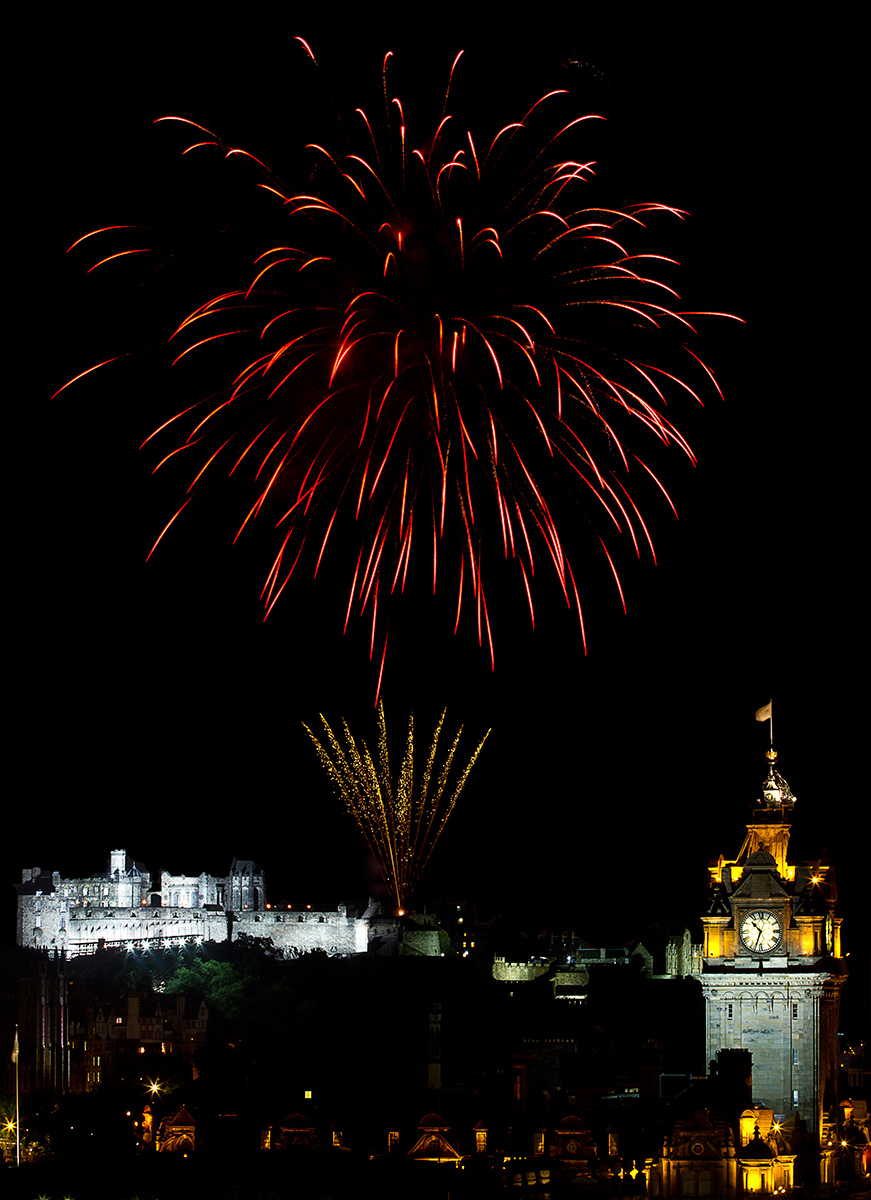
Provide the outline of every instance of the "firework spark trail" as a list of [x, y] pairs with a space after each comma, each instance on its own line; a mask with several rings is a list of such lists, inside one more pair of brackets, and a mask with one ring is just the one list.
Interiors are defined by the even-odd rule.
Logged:
[[346, 723], [342, 722], [344, 746], [322, 714], [326, 745], [307, 726], [303, 726], [316, 747], [317, 754], [335, 789], [360, 828], [371, 854], [378, 862], [398, 913], [406, 910], [415, 887], [434, 850], [490, 731], [484, 735], [450, 790], [448, 784], [462, 731], [460, 727], [440, 767], [435, 766], [446, 713], [440, 714], [419, 783], [415, 785], [414, 760], [414, 722], [411, 714], [402, 759], [396, 775], [391, 770], [383, 703], [377, 706], [377, 747], [374, 758], [364, 741], [359, 748]]
[[[677, 311], [675, 289], [653, 274], [675, 260], [632, 248], [652, 214], [686, 215], [670, 206], [647, 202], [618, 209], [583, 205], [595, 163], [571, 157], [568, 142], [593, 118], [559, 115], [568, 93], [553, 90], [499, 130], [486, 147], [448, 111], [460, 56], [454, 62], [435, 129], [418, 128], [388, 88], [389, 53], [383, 63], [384, 114], [372, 121], [360, 107], [357, 133], [335, 111], [344, 146], [307, 145], [305, 191], [287, 185], [258, 159], [184, 117], [160, 118], [197, 135], [185, 151], [243, 162], [275, 205], [280, 234], [254, 260], [251, 282], [198, 304], [173, 332], [173, 367], [180, 371], [206, 354], [236, 350], [237, 362], [222, 400], [207, 397], [162, 422], [159, 430], [183, 431], [155, 469], [196, 445], [201, 456], [189, 479], [189, 500], [221, 472], [252, 471], [255, 497], [235, 536], [276, 502], [281, 540], [261, 592], [268, 617], [305, 549], [317, 570], [336, 544], [350, 547], [351, 591], [345, 620], [371, 612], [370, 659], [375, 657], [380, 602], [404, 592], [411, 562], [429, 556], [427, 525], [432, 520], [432, 577], [458, 579], [457, 627], [464, 604], [473, 606], [479, 644], [494, 643], [484, 588], [481, 547], [491, 540], [516, 567], [518, 586], [534, 622], [534, 538], [541, 539], [567, 603], [585, 631], [577, 580], [564, 536], [587, 524], [594, 553], [601, 553], [624, 594], [595, 509], [580, 507], [582, 496], [592, 494], [609, 524], [634, 544], [653, 544], [628, 485], [653, 483], [674, 509], [664, 485], [635, 452], [637, 436], [650, 434], [695, 461], [689, 444], [663, 412], [671, 392], [701, 401], [684, 368], [718, 391], [713, 373], [686, 341], [695, 332], [688, 318], [730, 315]], [[298, 38], [310, 69], [319, 70], [310, 46]], [[69, 248], [95, 245], [86, 234]], [[93, 231], [110, 237], [125, 225]]]

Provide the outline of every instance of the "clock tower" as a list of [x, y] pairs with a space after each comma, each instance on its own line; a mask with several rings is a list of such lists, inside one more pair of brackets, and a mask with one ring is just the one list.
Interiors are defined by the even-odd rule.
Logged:
[[721, 1049], [745, 1049], [752, 1053], [753, 1103], [774, 1111], [775, 1120], [790, 1122], [799, 1114], [810, 1133], [823, 1140], [829, 1116], [834, 1116], [837, 1069], [837, 1036], [840, 990], [847, 973], [840, 946], [841, 918], [835, 915], [836, 892], [833, 873], [825, 863], [791, 863], [787, 851], [795, 797], [777, 769], [777, 752], [768, 750], [768, 771], [761, 798], [755, 804], [741, 850], [734, 860], [719, 859], [710, 868], [709, 902], [702, 920], [704, 935], [701, 982], [705, 998], [707, 1060], [712, 1063]]

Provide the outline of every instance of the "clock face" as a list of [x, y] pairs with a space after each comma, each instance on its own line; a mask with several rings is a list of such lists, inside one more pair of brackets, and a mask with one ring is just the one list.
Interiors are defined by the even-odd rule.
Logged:
[[766, 910], [757, 910], [745, 916], [741, 921], [739, 931], [742, 942], [752, 953], [761, 953], [769, 951], [780, 942], [782, 934], [781, 923], [776, 915]]

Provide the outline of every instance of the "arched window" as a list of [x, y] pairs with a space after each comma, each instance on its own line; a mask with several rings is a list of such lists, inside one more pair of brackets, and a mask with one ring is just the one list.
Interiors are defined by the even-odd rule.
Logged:
[[681, 1174], [681, 1195], [686, 1197], [698, 1195], [698, 1182], [696, 1172], [692, 1170], [684, 1170]]

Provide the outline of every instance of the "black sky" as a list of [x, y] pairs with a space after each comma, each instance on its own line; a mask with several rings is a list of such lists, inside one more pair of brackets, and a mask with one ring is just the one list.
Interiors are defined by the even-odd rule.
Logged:
[[[850, 492], [866, 442], [858, 421], [856, 326], [843, 302], [855, 253], [848, 34], [784, 28], [771, 18], [750, 27], [621, 11], [610, 21], [578, 5], [543, 28], [441, 19], [417, 30], [390, 21], [320, 22], [289, 7], [217, 26], [194, 16], [57, 23], [44, 43], [39, 80], [47, 105], [29, 127], [21, 185], [34, 298], [24, 336], [30, 350], [21, 495], [14, 524], [21, 539], [12, 761], [19, 763], [12, 835], [4, 845], [4, 876], [13, 881], [24, 863], [76, 874], [103, 869], [110, 848], [121, 845], [154, 868], [224, 872], [232, 855], [256, 857], [268, 871], [274, 893], [331, 900], [367, 892], [369, 871], [355, 830], [330, 795], [299, 723], [344, 714], [361, 730], [371, 721], [374, 679], [360, 634], [342, 640], [326, 590], [302, 583], [264, 627], [258, 601], [263, 559], [256, 544], [233, 548], [228, 525], [191, 523], [145, 568], [143, 559], [176, 499], [149, 475], [154, 459], [136, 448], [166, 409], [159, 381], [118, 371], [46, 398], [71, 375], [142, 340], [147, 320], [138, 295], [89, 276], [63, 252], [82, 233], [105, 224], [213, 218], [221, 203], [181, 188], [177, 144], [153, 119], [172, 112], [191, 117], [277, 165], [303, 142], [315, 97], [302, 86], [295, 33], [307, 37], [344, 107], [378, 95], [382, 53], [391, 48], [409, 95], [441, 89], [454, 54], [464, 48], [465, 89], [485, 113], [515, 119], [543, 88], [569, 85], [578, 108], [609, 118], [594, 135], [599, 185], [618, 204], [653, 198], [691, 211], [690, 222], [655, 235], [682, 262], [681, 287], [695, 306], [735, 312], [747, 322], [716, 325], [702, 343], [727, 398], [681, 415], [700, 465], [673, 460], [679, 523], [664, 508], [651, 517], [660, 563], [626, 567], [627, 617], [600, 565], [591, 574], [586, 658], [570, 620], [546, 600], [535, 636], [520, 611], [499, 632], [495, 675], [473, 636], [445, 637], [427, 605], [411, 611], [383, 695], [398, 724], [412, 707], [425, 728], [442, 706], [475, 737], [494, 729], [430, 870], [430, 892], [534, 908], [568, 927], [630, 937], [639, 907], [656, 917], [698, 911], [709, 857], [738, 851], [747, 807], [762, 784], [766, 730], [752, 714], [773, 695], [780, 766], [799, 799], [793, 840], [809, 855], [828, 849], [838, 863], [847, 918], [859, 912], [865, 819], [856, 783], [861, 748], [857, 512]], [[185, 312], [185, 296], [158, 328]]]

